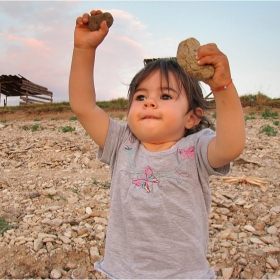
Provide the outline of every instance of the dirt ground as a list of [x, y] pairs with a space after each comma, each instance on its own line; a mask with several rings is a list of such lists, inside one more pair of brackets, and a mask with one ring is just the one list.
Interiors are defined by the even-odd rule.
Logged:
[[[47, 120], [55, 119], [60, 120], [69, 120], [69, 118], [74, 116], [74, 113], [70, 110], [64, 110], [66, 111], [59, 112], [39, 113], [40, 114], [34, 113], [28, 113], [23, 111], [6, 113], [2, 115], [0, 110], [0, 120], [13, 121], [20, 121], [20, 120], [24, 121], [28, 121], [36, 119]], [[105, 110], [110, 117], [117, 118], [121, 116], [125, 117], [126, 115], [126, 111], [124, 110], [119, 110], [115, 109], [117, 110]]]
[[[0, 279], [43, 279], [47, 278], [58, 279], [97, 279], [105, 277], [93, 269], [93, 263], [104, 255], [107, 222], [110, 204], [109, 195], [109, 186], [110, 178], [109, 167], [96, 160], [97, 146], [86, 134], [78, 121], [69, 120], [75, 115], [70, 111], [60, 113], [28, 114], [23, 112], [0, 115], [0, 217], [11, 224], [12, 228], [0, 235]], [[261, 115], [265, 108], [245, 107], [244, 112], [246, 123], [247, 142], [245, 150], [239, 158], [233, 162], [229, 178], [211, 178], [210, 185], [213, 197], [212, 208], [209, 220], [209, 232], [210, 236], [207, 258], [210, 266], [214, 268], [219, 279], [237, 278], [242, 279], [273, 279], [280, 278], [280, 147], [280, 131], [274, 136], [259, 133], [263, 125], [273, 125], [273, 119], [264, 119]], [[125, 122], [126, 111], [115, 111], [107, 113], [121, 122]], [[73, 132], [62, 133], [62, 128], [67, 126], [76, 128]], [[38, 124], [39, 130], [32, 131], [33, 124]], [[274, 125], [275, 129], [279, 131], [280, 126]], [[270, 109], [276, 111], [280, 114], [280, 110]], [[215, 109], [209, 115], [214, 115]]]

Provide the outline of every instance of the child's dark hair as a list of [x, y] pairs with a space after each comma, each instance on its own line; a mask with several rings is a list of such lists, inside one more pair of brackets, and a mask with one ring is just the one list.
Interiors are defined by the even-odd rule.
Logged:
[[201, 130], [204, 128], [208, 128], [212, 125], [210, 121], [204, 116], [199, 116], [196, 112], [196, 108], [200, 107], [204, 111], [210, 109], [210, 105], [203, 96], [202, 89], [199, 83], [199, 80], [193, 77], [187, 75], [180, 65], [174, 60], [170, 59], [158, 59], [149, 63], [141, 70], [135, 75], [130, 84], [128, 92], [129, 108], [130, 109], [134, 94], [140, 83], [144, 81], [150, 74], [158, 70], [160, 71], [161, 77], [165, 78], [169, 87], [169, 74], [171, 73], [174, 75], [177, 82], [180, 90], [183, 88], [185, 90], [189, 104], [189, 111], [193, 110], [196, 116], [201, 119], [200, 123], [191, 129], [185, 131], [185, 136], [192, 134]]

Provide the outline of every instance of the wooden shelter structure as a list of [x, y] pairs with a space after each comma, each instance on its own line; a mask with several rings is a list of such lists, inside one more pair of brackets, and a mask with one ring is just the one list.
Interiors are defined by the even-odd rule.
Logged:
[[4, 101], [4, 106], [8, 105], [7, 104], [7, 97], [14, 96], [12, 97], [20, 96], [20, 105], [25, 105], [37, 103], [46, 103], [53, 102], [53, 93], [45, 87], [33, 83], [20, 75], [0, 75], [0, 105], [1, 103], [1, 94], [5, 95], [6, 97]]

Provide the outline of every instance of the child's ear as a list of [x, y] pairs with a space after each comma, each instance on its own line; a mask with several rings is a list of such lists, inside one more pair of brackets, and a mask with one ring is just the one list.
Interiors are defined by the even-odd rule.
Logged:
[[196, 116], [203, 116], [204, 114], [203, 110], [199, 107], [198, 106], [195, 110], [196, 114], [195, 115], [194, 110], [189, 111], [187, 114], [187, 120], [185, 126], [186, 129], [191, 129], [200, 123], [201, 119], [198, 117]]

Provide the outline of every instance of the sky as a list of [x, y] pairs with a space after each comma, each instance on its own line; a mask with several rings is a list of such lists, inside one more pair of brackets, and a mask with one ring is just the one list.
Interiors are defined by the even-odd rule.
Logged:
[[[175, 57], [179, 43], [190, 37], [195, 37], [201, 44], [216, 43], [218, 47], [229, 59], [232, 78], [240, 96], [248, 94], [256, 94], [260, 92], [272, 98], [280, 98], [279, 82], [280, 78], [280, 1], [107, 1], [102, 1], [0, 1], [0, 75], [21, 75], [32, 82], [48, 88], [53, 94], [54, 102], [69, 101], [68, 94], [68, 85], [73, 46], [73, 36], [76, 18], [93, 10], [99, 9], [105, 12], [110, 12], [114, 18], [114, 22], [106, 38], [98, 48], [94, 75], [97, 100], [109, 100], [127, 96], [128, 85], [135, 74], [144, 66], [143, 60], [147, 58]], [[19, 98], [8, 97], [8, 106], [19, 105]], [[205, 97], [210, 92], [209, 85], [202, 84]], [[0, 107], [5, 102], [2, 94]]]

